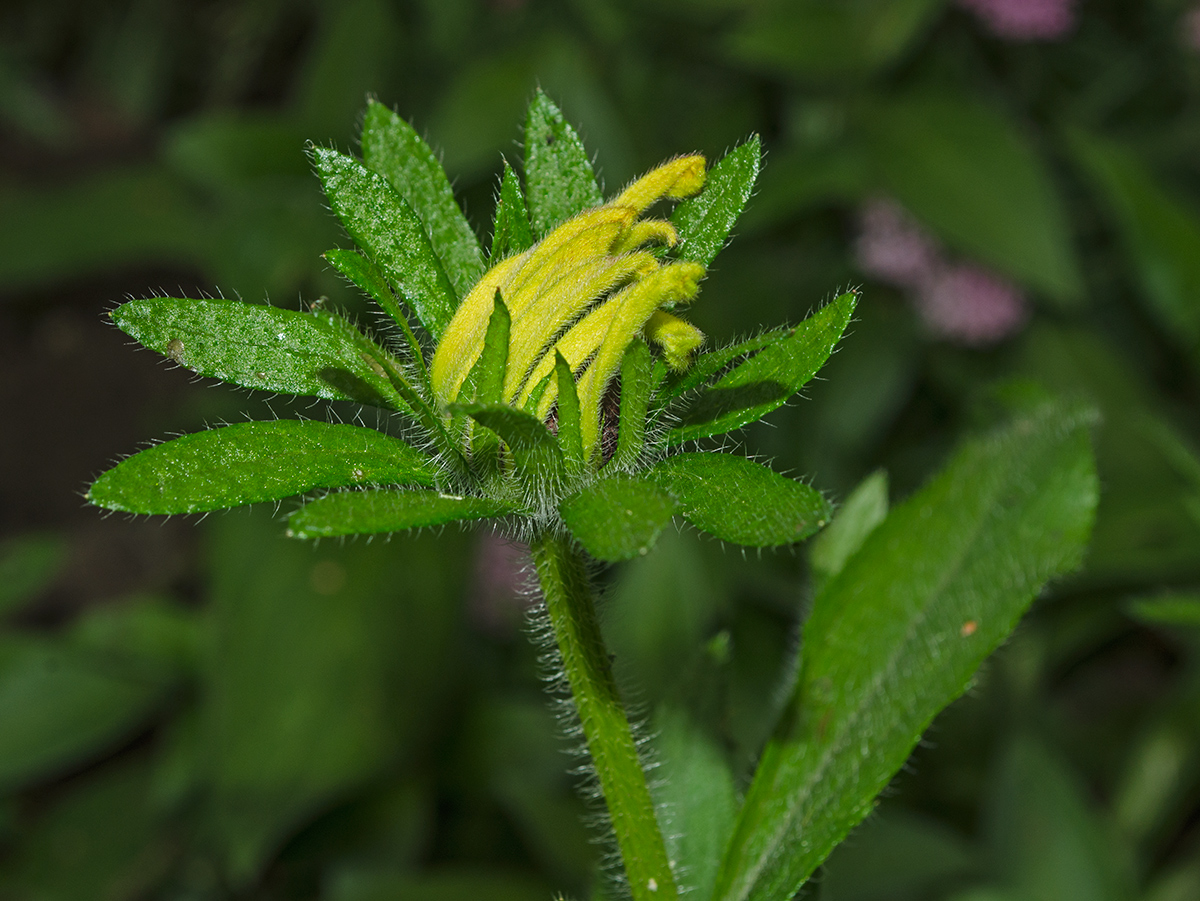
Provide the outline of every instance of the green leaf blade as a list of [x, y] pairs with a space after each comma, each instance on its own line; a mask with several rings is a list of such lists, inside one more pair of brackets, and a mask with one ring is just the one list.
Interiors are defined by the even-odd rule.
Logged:
[[88, 500], [107, 509], [142, 514], [172, 514], [195, 513], [285, 498], [314, 489], [361, 485], [400, 484], [434, 485], [436, 470], [430, 458], [401, 441], [368, 428], [311, 421], [279, 420], [241, 423], [183, 436], [135, 454], [101, 476], [89, 489]]
[[733, 227], [743, 210], [753, 190], [761, 164], [761, 143], [757, 134], [729, 153], [709, 170], [704, 190], [698, 195], [682, 202], [673, 213], [671, 220], [678, 230], [680, 240], [676, 252], [679, 257], [707, 266], [724, 246]]
[[562, 477], [564, 465], [563, 456], [557, 441], [542, 422], [535, 416], [502, 403], [477, 404], [451, 404], [448, 409], [455, 414], [465, 414], [500, 436], [512, 453], [514, 462], [519, 470], [537, 480], [556, 482]]
[[524, 196], [516, 173], [506, 159], [496, 209], [492, 241], [489, 258], [489, 265], [494, 265], [507, 256], [523, 252], [533, 246], [534, 239]]
[[245, 387], [332, 400], [346, 400], [406, 411], [384, 369], [389, 355], [340, 316], [325, 310], [307, 313], [235, 301], [170, 298], [151, 298], [124, 303], [110, 314], [115, 324], [142, 344], [200, 375], [213, 377]]
[[812, 542], [810, 560], [815, 582], [822, 585], [838, 573], [871, 533], [886, 517], [888, 510], [888, 479], [885, 471], [879, 470], [866, 478], [854, 489], [829, 526]]
[[1200, 347], [1200, 219], [1129, 150], [1119, 145], [1076, 131], [1071, 136], [1069, 147], [1112, 217], [1141, 283], [1140, 297], [1161, 326], [1182, 346], [1194, 352]]
[[586, 209], [600, 204], [603, 199], [591, 162], [581, 140], [555, 104], [539, 89], [528, 109], [525, 136], [525, 177], [533, 236], [540, 239], [560, 223]]
[[303, 539], [361, 534], [375, 534], [405, 531], [450, 523], [502, 516], [514, 512], [512, 507], [487, 498], [451, 496], [430, 490], [379, 489], [370, 491], [345, 491], [333, 493], [309, 503], [291, 515], [288, 522], [288, 536]]
[[803, 483], [786, 478], [759, 464], [739, 456], [716, 453], [680, 453], [667, 458], [649, 470], [649, 476], [678, 500], [682, 514], [697, 527], [720, 539], [745, 546], [760, 547], [782, 546], [803, 540], [825, 525], [832, 512], [830, 505], [818, 492]]
[[401, 194], [382, 176], [368, 169], [356, 159], [326, 148], [314, 148], [313, 159], [331, 206], [348, 233], [399, 289], [420, 322], [436, 340], [452, 318], [458, 302], [458, 295], [432, 245], [424, 224]]
[[873, 107], [864, 119], [864, 137], [880, 180], [890, 193], [949, 244], [1064, 305], [1081, 301], [1083, 281], [1064, 204], [1048, 166], [1030, 139], [1011, 118], [991, 104], [961, 97], [918, 92]]
[[1008, 634], [1046, 580], [1073, 570], [1082, 557], [1092, 527], [1098, 489], [1088, 433], [1091, 411], [1051, 403], [992, 435], [967, 443], [937, 478], [890, 514], [818, 596], [804, 630], [804, 660], [793, 698], [760, 763], [721, 868], [716, 897], [724, 901], [776, 901], [793, 895], [838, 842], [870, 811], [875, 797], [902, 764], [935, 714], [965, 691], [977, 667]]
[[812, 378], [826, 361], [847, 328], [857, 302], [857, 294], [848, 291], [811, 316], [790, 332], [765, 345], [763, 349], [726, 373], [712, 385], [690, 399], [680, 412], [680, 424], [668, 431], [667, 442], [672, 445], [730, 431], [760, 419], [783, 404]]
[[670, 521], [678, 506], [674, 498], [652, 481], [624, 476], [619, 476], [598, 481], [562, 502], [560, 510], [564, 521], [575, 537], [592, 556], [601, 561], [612, 562], [630, 559], [649, 553], [662, 530]]
[[482, 255], [478, 240], [454, 197], [449, 179], [433, 151], [408, 122], [379, 102], [371, 100], [365, 115], [361, 139], [363, 157], [367, 167], [385, 177], [395, 190], [403, 197], [425, 226], [432, 246], [459, 297], [464, 296], [483, 273]]

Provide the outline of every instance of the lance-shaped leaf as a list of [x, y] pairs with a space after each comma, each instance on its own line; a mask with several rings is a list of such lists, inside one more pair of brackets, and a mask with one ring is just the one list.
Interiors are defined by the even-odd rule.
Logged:
[[626, 351], [621, 364], [621, 381], [618, 444], [614, 457], [617, 465], [623, 467], [636, 464], [645, 444], [646, 422], [650, 397], [653, 362], [648, 344], [641, 340], [634, 340]]
[[377, 484], [433, 485], [436, 471], [430, 458], [401, 441], [368, 428], [311, 421], [281, 420], [242, 423], [183, 436], [135, 454], [101, 476], [89, 489], [88, 500], [108, 509], [145, 514], [195, 513], [288, 497], [316, 488]]
[[327, 310], [304, 313], [237, 301], [172, 298], [151, 298], [126, 302], [110, 313], [115, 324], [144, 345], [163, 354], [192, 371], [246, 387], [335, 400], [348, 400], [406, 410], [387, 374], [388, 354], [343, 318]]
[[326, 148], [315, 148], [313, 158], [331, 206], [351, 237], [360, 245], [398, 288], [421, 323], [434, 338], [438, 338], [454, 314], [458, 297], [431, 243], [423, 223], [407, 202], [384, 177], [368, 169], [356, 159]]
[[869, 535], [886, 517], [888, 510], [888, 479], [885, 471], [879, 470], [866, 478], [853, 491], [827, 528], [815, 538], [810, 548], [810, 565], [817, 590], [842, 569], [849, 558], [858, 550]]
[[818, 492], [803, 483], [784, 477], [762, 465], [739, 456], [719, 453], [682, 453], [667, 458], [653, 467], [647, 475], [678, 500], [681, 513], [697, 527], [723, 540], [752, 547], [780, 546], [803, 540], [825, 525], [832, 512], [830, 505]]
[[615, 562], [646, 554], [653, 546], [663, 528], [669, 523], [678, 506], [673, 497], [651, 480], [623, 476], [599, 480], [566, 500], [559, 507], [564, 521], [575, 537], [592, 556], [605, 562]]
[[[460, 396], [473, 399], [477, 404], [496, 404], [500, 402], [508, 356], [511, 317], [498, 289], [494, 296], [494, 303], [483, 342], [483, 350], [468, 376]], [[463, 427], [470, 428], [469, 442], [472, 458], [489, 471], [495, 467], [499, 441], [495, 432], [463, 421], [461, 411], [455, 418], [454, 431]]]
[[704, 189], [700, 194], [684, 201], [676, 209], [671, 218], [679, 233], [678, 257], [708, 265], [724, 246], [732, 228], [741, 214], [750, 196], [760, 168], [761, 148], [759, 137], [755, 135], [727, 155], [709, 170]]
[[1169, 185], [1159, 183], [1151, 170], [1126, 148], [1075, 131], [1069, 146], [1113, 217], [1139, 277], [1142, 289], [1139, 294], [1151, 312], [1180, 344], [1192, 350], [1200, 346], [1200, 221], [1195, 212]]
[[733, 363], [791, 335], [793, 329], [781, 328], [761, 333], [753, 337], [700, 355], [689, 369], [681, 373], [668, 373], [664, 362], [658, 361], [662, 368], [662, 387], [658, 393], [665, 398], [674, 397], [703, 386]]
[[802, 668], [789, 705], [762, 757], [721, 867], [715, 898], [725, 901], [780, 901], [791, 898], [833, 848], [872, 808], [874, 799], [904, 762], [934, 715], [965, 691], [980, 663], [1008, 634], [1047, 580], [1072, 570], [1080, 560], [1090, 534], [1098, 492], [1087, 427], [1093, 416], [1086, 410], [1050, 403], [991, 435], [967, 442], [938, 477], [887, 516], [818, 596], [804, 628]]
[[516, 173], [506, 160], [495, 215], [489, 262], [492, 266], [507, 256], [525, 251], [533, 245], [534, 241], [524, 196]]
[[465, 414], [500, 436], [510, 450], [518, 471], [538, 480], [557, 482], [562, 477], [564, 460], [557, 441], [542, 422], [535, 416], [502, 403], [476, 404], [452, 404], [449, 408], [453, 414]]
[[334, 249], [326, 252], [323, 256], [339, 273], [348, 279], [373, 299], [392, 318], [402, 331], [408, 344], [411, 356], [424, 369], [422, 350], [396, 297], [381, 270], [373, 262], [354, 250]]
[[839, 297], [782, 337], [768, 344], [759, 352], [727, 372], [711, 386], [691, 398], [679, 414], [680, 424], [671, 429], [667, 437], [669, 443], [675, 445], [698, 438], [730, 431], [757, 420], [780, 406], [810, 380], [826, 361], [847, 327], [857, 301], [856, 293], [849, 292]]
[[525, 178], [533, 235], [542, 238], [558, 224], [588, 208], [600, 204], [603, 199], [588, 154], [577, 134], [566, 121], [558, 107], [539, 89], [528, 109], [525, 136]]
[[307, 504], [289, 517], [287, 535], [301, 539], [347, 535], [388, 533], [505, 515], [514, 512], [514, 508], [496, 500], [471, 496], [461, 497], [442, 494], [436, 491], [419, 489], [380, 489], [364, 491], [345, 491], [332, 493]]
[[555, 376], [557, 387], [556, 413], [557, 417], [557, 439], [566, 464], [571, 472], [578, 472], [583, 468], [584, 462], [582, 439], [580, 403], [572, 369], [560, 351], [556, 350]]
[[362, 154], [367, 167], [385, 177], [423, 222], [433, 248], [459, 296], [463, 296], [483, 273], [481, 250], [477, 239], [454, 197], [450, 183], [442, 166], [429, 146], [406, 121], [382, 104], [371, 99], [365, 115], [361, 139]]

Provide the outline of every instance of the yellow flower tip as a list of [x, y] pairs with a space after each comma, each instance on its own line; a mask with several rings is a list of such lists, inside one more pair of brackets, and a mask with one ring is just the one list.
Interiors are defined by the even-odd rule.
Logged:
[[613, 246], [613, 252], [620, 253], [650, 242], [658, 242], [672, 248], [678, 243], [678, 233], [674, 226], [668, 221], [659, 219], [649, 219], [636, 222], [629, 228]]
[[676, 372], [682, 372], [689, 368], [694, 352], [704, 343], [705, 335], [692, 324], [661, 310], [656, 310], [650, 317], [644, 327], [644, 333], [647, 339], [660, 347], [668, 366]]
[[700, 153], [680, 157], [663, 164], [630, 184], [610, 205], [631, 208], [640, 213], [660, 199], [681, 199], [699, 192], [705, 183], [706, 171], [706, 160]]

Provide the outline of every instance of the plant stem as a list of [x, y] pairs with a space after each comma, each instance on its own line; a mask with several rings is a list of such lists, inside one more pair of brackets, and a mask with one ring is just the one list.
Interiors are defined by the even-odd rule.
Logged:
[[676, 887], [645, 776], [596, 617], [592, 588], [581, 552], [568, 539], [541, 532], [531, 542], [532, 555], [568, 681], [610, 817], [634, 901], [658, 901], [677, 898]]

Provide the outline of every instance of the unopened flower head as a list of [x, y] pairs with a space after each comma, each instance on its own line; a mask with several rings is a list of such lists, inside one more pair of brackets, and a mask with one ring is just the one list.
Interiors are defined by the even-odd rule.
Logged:
[[663, 219], [641, 217], [657, 200], [686, 198], [700, 191], [705, 181], [705, 158], [697, 154], [675, 159], [640, 177], [610, 202], [569, 218], [529, 249], [495, 264], [467, 294], [442, 336], [431, 362], [430, 377], [435, 398], [443, 410], [458, 400], [483, 349], [490, 317], [498, 301], [506, 306], [511, 322], [501, 400], [546, 419], [558, 398], [554, 366], [560, 353], [575, 374], [581, 414], [580, 428], [586, 460], [596, 456], [602, 428], [601, 403], [629, 345], [641, 335], [661, 348], [665, 361], [676, 370], [686, 368], [704, 336], [696, 327], [661, 308], [690, 302], [696, 295], [705, 267], [690, 261], [664, 261], [648, 247], [672, 247], [679, 241], [674, 225]]

